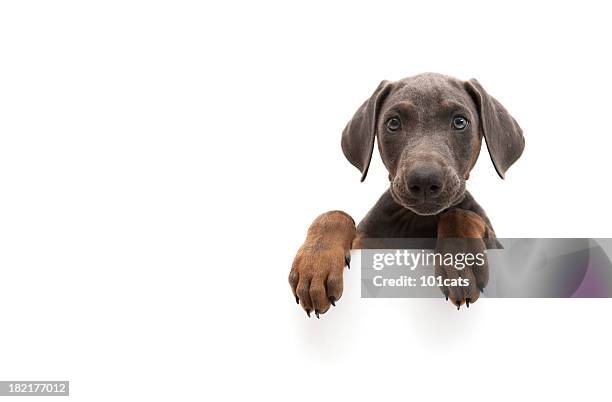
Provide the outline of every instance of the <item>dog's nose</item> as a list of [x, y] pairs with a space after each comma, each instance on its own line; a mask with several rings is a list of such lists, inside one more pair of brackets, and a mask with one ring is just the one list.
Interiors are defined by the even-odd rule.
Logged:
[[435, 165], [425, 165], [411, 169], [406, 178], [406, 185], [411, 195], [423, 201], [434, 199], [442, 192], [444, 184], [443, 173], [441, 169]]

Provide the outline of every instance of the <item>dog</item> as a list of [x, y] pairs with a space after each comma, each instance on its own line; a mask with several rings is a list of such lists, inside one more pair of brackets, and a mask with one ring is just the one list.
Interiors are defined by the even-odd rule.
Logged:
[[[329, 211], [317, 217], [308, 229], [306, 240], [297, 252], [289, 276], [289, 282], [296, 301], [310, 315], [313, 310], [318, 318], [339, 300], [342, 294], [344, 266], [350, 266], [350, 249], [383, 248], [377, 239], [402, 238], [435, 238], [437, 251], [457, 249], [457, 243], [449, 239], [464, 239], [461, 248], [480, 253], [496, 242], [495, 232], [486, 214], [466, 189], [466, 183], [479, 155], [483, 138], [497, 174], [503, 179], [508, 169], [521, 155], [525, 146], [523, 133], [517, 122], [497, 100], [488, 94], [476, 79], [465, 81], [436, 73], [425, 73], [393, 82], [382, 81], [370, 98], [363, 103], [343, 130], [341, 144], [346, 159], [361, 172], [361, 182], [365, 180], [376, 142], [383, 162], [389, 174], [389, 187], [357, 227], [351, 216], [342, 211]], [[443, 293], [458, 309], [465, 303], [467, 307], [476, 301], [488, 282], [488, 265], [478, 268], [470, 267], [460, 270], [440, 264], [436, 268], [436, 277], [469, 279], [469, 286], [441, 287]]]

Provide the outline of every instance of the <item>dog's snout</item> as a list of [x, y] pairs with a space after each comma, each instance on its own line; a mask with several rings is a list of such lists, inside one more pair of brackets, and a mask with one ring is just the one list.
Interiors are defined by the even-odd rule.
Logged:
[[442, 192], [444, 184], [444, 178], [442, 170], [437, 166], [433, 164], [429, 165], [421, 165], [410, 170], [406, 176], [405, 181], [406, 186], [410, 194], [414, 197], [424, 201], [434, 199]]

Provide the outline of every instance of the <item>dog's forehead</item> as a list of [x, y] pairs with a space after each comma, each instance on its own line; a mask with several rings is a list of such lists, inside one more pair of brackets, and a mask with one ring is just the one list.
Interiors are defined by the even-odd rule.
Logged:
[[446, 107], [450, 103], [455, 103], [464, 104], [468, 106], [470, 102], [470, 98], [464, 87], [464, 83], [456, 78], [439, 74], [428, 73], [402, 79], [395, 82], [395, 87], [389, 97], [388, 106], [400, 102], [408, 102], [416, 107]]

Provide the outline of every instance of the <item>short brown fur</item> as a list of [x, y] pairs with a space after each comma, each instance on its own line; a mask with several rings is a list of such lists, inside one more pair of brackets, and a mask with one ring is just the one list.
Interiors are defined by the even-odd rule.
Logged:
[[[342, 296], [344, 266], [350, 264], [350, 248], [391, 248], [389, 240], [405, 238], [436, 238], [436, 249], [440, 251], [484, 253], [487, 247], [499, 247], [492, 226], [484, 211], [464, 187], [477, 158], [484, 137], [493, 165], [503, 179], [507, 170], [520, 156], [525, 144], [521, 128], [500, 103], [488, 94], [477, 80], [464, 81], [438, 74], [427, 73], [394, 82], [382, 81], [370, 98], [364, 102], [347, 125], [342, 136], [342, 149], [348, 161], [361, 171], [363, 181], [367, 175], [375, 141], [389, 175], [390, 187], [357, 226], [349, 215], [341, 211], [327, 212], [316, 218], [310, 227], [305, 241], [295, 257], [289, 277], [293, 294], [309, 316], [313, 310], [318, 318]], [[470, 266], [462, 270], [449, 266], [436, 266], [436, 275], [446, 278], [470, 278], [470, 287], [441, 287], [442, 292], [457, 307], [475, 302], [488, 282], [488, 264], [481, 267]]]

